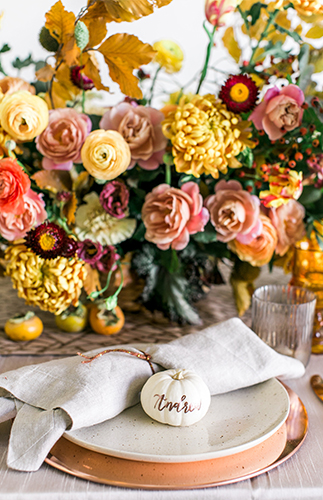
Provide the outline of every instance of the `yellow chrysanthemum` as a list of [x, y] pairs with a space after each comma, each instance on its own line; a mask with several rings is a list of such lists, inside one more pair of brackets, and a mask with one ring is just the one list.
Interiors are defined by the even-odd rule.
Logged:
[[46, 310], [57, 315], [62, 313], [66, 308], [72, 305], [76, 306], [81, 292], [86, 274], [84, 262], [76, 257], [70, 259], [63, 257], [58, 257], [55, 259], [44, 259], [27, 249], [25, 245], [18, 242], [7, 249], [5, 253], [5, 259], [9, 262], [6, 269], [6, 275], [10, 276], [13, 284], [13, 287], [18, 290], [18, 296], [26, 300], [26, 304], [36, 306], [43, 310]]
[[323, 19], [323, 3], [319, 0], [291, 0], [294, 7], [297, 12], [302, 20], [312, 23], [318, 20]]
[[197, 94], [190, 99], [185, 94], [180, 100], [178, 107], [167, 115], [163, 123], [163, 134], [171, 140], [173, 147], [172, 151], [176, 170], [181, 173], [191, 174], [198, 178], [202, 174], [210, 174], [215, 178], [219, 178], [219, 172], [226, 173], [228, 166], [235, 168], [241, 166], [235, 157], [244, 150], [246, 146], [253, 147], [253, 143], [248, 139], [251, 135], [248, 121], [242, 121], [239, 115], [229, 111], [223, 103], [212, 95], [201, 96]]
[[184, 56], [182, 51], [178, 44], [170, 40], [162, 40], [154, 43], [153, 48], [157, 53], [154, 60], [156, 62], [168, 73], [174, 73], [180, 71], [182, 63]]

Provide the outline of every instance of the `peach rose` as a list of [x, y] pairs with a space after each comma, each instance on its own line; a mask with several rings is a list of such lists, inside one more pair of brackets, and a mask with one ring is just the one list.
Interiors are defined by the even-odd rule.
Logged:
[[15, 216], [21, 214], [25, 211], [24, 204], [24, 196], [30, 188], [30, 180], [27, 174], [26, 174], [14, 158], [4, 158], [0, 160], [0, 212], [11, 213]]
[[305, 236], [305, 226], [303, 220], [305, 216], [305, 209], [300, 203], [292, 199], [288, 203], [276, 208], [271, 208], [269, 214], [271, 221], [277, 232], [278, 240], [276, 251], [277, 255], [283, 256], [288, 251], [289, 247], [301, 239]]
[[45, 204], [42, 198], [42, 194], [38, 194], [30, 189], [24, 196], [24, 212], [18, 216], [11, 213], [0, 212], [0, 233], [6, 240], [11, 241], [22, 238], [24, 238], [27, 232], [34, 227], [39, 225], [47, 218], [47, 214], [45, 210]]
[[13, 77], [7, 76], [1, 79], [0, 80], [0, 90], [3, 94], [7, 94], [8, 95], [18, 91], [27, 91], [31, 93], [31, 94], [35, 94], [35, 87], [29, 84], [29, 83], [22, 79], [18, 77]]
[[220, 180], [215, 187], [215, 194], [207, 197], [205, 201], [205, 205], [210, 213], [211, 222], [217, 231], [217, 239], [222, 242], [227, 242], [236, 239], [242, 243], [247, 244], [254, 238], [261, 233], [262, 227], [259, 217], [259, 209], [260, 203], [258, 198], [243, 190], [242, 186], [238, 181], [232, 180], [228, 181]]
[[188, 245], [190, 235], [203, 231], [205, 226], [209, 219], [209, 215], [207, 209], [203, 207], [203, 200], [197, 184], [193, 182], [189, 182], [182, 185], [180, 189], [171, 187], [167, 184], [162, 184], [153, 189], [153, 191], [146, 196], [142, 211], [142, 219], [146, 229], [145, 238], [149, 241], [155, 243], [159, 249], [166, 250], [170, 247], [176, 250], [182, 250]]
[[90, 119], [87, 115], [79, 113], [73, 109], [69, 108], [60, 108], [49, 111], [49, 120], [48, 125], [44, 131], [36, 138], [36, 147], [44, 156], [42, 164], [43, 168], [47, 170], [57, 169], [64, 170], [70, 170], [74, 163], [81, 163], [81, 156], [80, 152], [84, 142], [91, 130], [92, 125]]
[[269, 218], [261, 214], [260, 217], [262, 224], [262, 233], [251, 241], [249, 244], [243, 244], [236, 240], [230, 241], [227, 246], [236, 254], [237, 254], [240, 260], [248, 262], [255, 267], [260, 267], [270, 262], [276, 248], [278, 241], [277, 233]]
[[48, 118], [49, 114], [47, 105], [45, 101], [39, 97], [32, 94], [26, 91], [19, 91], [5, 96], [0, 103], [0, 122], [3, 129], [16, 141], [30, 141], [43, 132], [48, 123]]
[[110, 180], [114, 179], [123, 173], [129, 166], [131, 159], [131, 155], [129, 146], [120, 133], [112, 130], [108, 131], [102, 130], [95, 130], [88, 135], [82, 148], [81, 152], [81, 156], [84, 167], [93, 177], [102, 180]]
[[131, 153], [131, 158], [130, 169], [137, 163], [144, 169], [149, 170], [155, 170], [163, 161], [163, 157], [167, 141], [162, 132], [161, 122], [165, 119], [163, 113], [151, 107], [137, 106], [124, 102], [107, 110], [100, 122], [100, 128], [107, 130], [117, 130], [123, 137], [129, 145]]
[[305, 99], [303, 91], [296, 85], [290, 84], [280, 90], [275, 86], [267, 91], [262, 102], [254, 109], [249, 118], [254, 124], [257, 130], [264, 130], [267, 134], [270, 140], [276, 140], [280, 138], [287, 132], [299, 127], [302, 121], [303, 113], [302, 105]]

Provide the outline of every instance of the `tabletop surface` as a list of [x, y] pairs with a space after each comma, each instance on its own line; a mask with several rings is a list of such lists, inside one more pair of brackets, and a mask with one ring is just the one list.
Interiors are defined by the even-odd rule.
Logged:
[[[323, 355], [312, 355], [303, 378], [283, 381], [300, 397], [307, 410], [309, 421], [309, 431], [304, 443], [298, 451], [285, 462], [269, 472], [234, 484], [212, 488], [176, 491], [154, 491], [134, 489], [126, 489], [107, 486], [77, 478], [59, 471], [46, 464], [42, 465], [39, 471], [31, 473], [19, 472], [6, 468], [6, 458], [11, 422], [0, 423], [0, 500], [125, 500], [171, 500], [175, 499], [196, 500], [300, 500], [322, 500], [323, 496], [323, 404], [315, 395], [310, 386], [310, 379], [313, 374], [323, 375]], [[44, 362], [53, 359], [53, 355], [26, 354], [22, 355], [0, 355], [0, 373], [31, 364]], [[219, 308], [221, 308], [221, 295], [227, 300], [228, 290], [227, 294], [219, 294]], [[232, 305], [231, 317], [235, 315]], [[6, 307], [2, 301], [0, 308]], [[228, 307], [226, 315], [230, 314]]]

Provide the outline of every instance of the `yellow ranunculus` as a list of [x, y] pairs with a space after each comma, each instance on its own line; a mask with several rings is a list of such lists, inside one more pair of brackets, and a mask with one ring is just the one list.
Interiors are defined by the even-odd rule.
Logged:
[[184, 56], [182, 51], [178, 44], [170, 40], [162, 40], [154, 43], [153, 48], [157, 53], [154, 60], [156, 62], [168, 73], [174, 73], [180, 71], [182, 63]]
[[94, 131], [89, 134], [85, 141], [81, 151], [81, 156], [84, 167], [93, 177], [102, 180], [110, 180], [114, 179], [124, 172], [129, 166], [131, 159], [131, 152], [128, 144], [119, 132], [112, 130], [104, 130], [100, 129]]
[[46, 127], [48, 123], [49, 112], [48, 107], [44, 100], [37, 96], [33, 95], [27, 91], [20, 91], [7, 95], [6, 94], [0, 103], [0, 122], [3, 129], [16, 141], [31, 141], [37, 136], [41, 134]]

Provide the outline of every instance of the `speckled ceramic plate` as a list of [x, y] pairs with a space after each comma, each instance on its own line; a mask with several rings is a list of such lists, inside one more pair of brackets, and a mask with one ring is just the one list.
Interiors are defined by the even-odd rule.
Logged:
[[55, 444], [46, 460], [49, 465], [61, 471], [82, 479], [118, 487], [158, 490], [175, 490], [205, 488], [230, 484], [248, 479], [272, 470], [287, 460], [300, 448], [306, 436], [308, 427], [308, 419], [306, 410], [302, 402], [292, 390], [287, 388], [290, 399], [290, 411], [287, 419], [281, 428], [265, 441], [245, 451], [224, 457], [206, 461], [180, 463], [144, 462], [134, 461], [110, 456], [83, 448], [63, 437]]
[[275, 379], [271, 379], [263, 383], [221, 395], [213, 396], [209, 410], [205, 417], [197, 423], [188, 427], [173, 427], [159, 423], [145, 414], [140, 404], [128, 409], [112, 419], [91, 427], [65, 433], [65, 438], [84, 448], [115, 457], [146, 462], [161, 462], [165, 463], [192, 462], [214, 459], [242, 452], [255, 446], [266, 440], [280, 428], [287, 418], [289, 411], [289, 397], [287, 392], [280, 382]]

